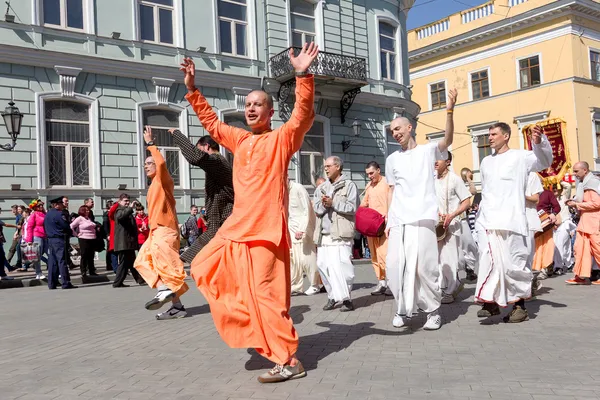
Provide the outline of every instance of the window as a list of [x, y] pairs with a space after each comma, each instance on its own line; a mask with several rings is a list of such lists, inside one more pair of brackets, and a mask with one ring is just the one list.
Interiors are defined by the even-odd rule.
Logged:
[[48, 185], [69, 187], [80, 186], [90, 186], [90, 129], [89, 106], [81, 103], [60, 100], [45, 102], [45, 131], [47, 148], [48, 170]]
[[540, 67], [539, 56], [535, 56], [528, 58], [519, 60], [519, 66], [520, 88], [525, 88], [541, 84], [541, 76]]
[[591, 76], [592, 80], [599, 81], [600, 81], [600, 52], [590, 51]]
[[84, 30], [84, 0], [43, 0], [43, 20], [45, 25], [58, 27], [66, 29]]
[[325, 145], [325, 124], [320, 121], [314, 121], [313, 125], [305, 136], [304, 141], [300, 150], [300, 182], [304, 185], [313, 185], [316, 178], [322, 175], [324, 170], [324, 165], [326, 150]]
[[[173, 111], [168, 111], [160, 109], [147, 109], [143, 111], [143, 126], [151, 126], [156, 145], [165, 159], [167, 167], [176, 187], [181, 186], [181, 160], [179, 148], [174, 144], [172, 136], [167, 130], [180, 127], [180, 113]], [[151, 154], [146, 150], [146, 157]]]
[[221, 53], [243, 56], [248, 56], [247, 33], [248, 29], [247, 14], [247, 0], [218, 0], [219, 29], [220, 37], [220, 45]]
[[140, 38], [143, 41], [165, 44], [174, 44], [174, 9], [173, 0], [138, 0], [139, 4]]
[[315, 13], [315, 5], [309, 1], [303, 0], [290, 0], [290, 13], [291, 33], [292, 37], [291, 44], [295, 47], [302, 47], [304, 43], [314, 42], [316, 34]]
[[482, 134], [477, 136], [477, 147], [478, 151], [479, 163], [487, 156], [492, 154], [492, 150], [489, 141], [489, 135], [487, 134]]
[[392, 80], [396, 80], [396, 28], [389, 24], [383, 22], [379, 22], [379, 36], [381, 71], [381, 75], [382, 79]]
[[483, 70], [471, 74], [471, 82], [472, 96], [473, 100], [476, 100], [489, 97], [490, 96], [488, 70]]
[[430, 85], [431, 107], [432, 110], [438, 109], [442, 108], [446, 106], [446, 93], [445, 82], [435, 83]]

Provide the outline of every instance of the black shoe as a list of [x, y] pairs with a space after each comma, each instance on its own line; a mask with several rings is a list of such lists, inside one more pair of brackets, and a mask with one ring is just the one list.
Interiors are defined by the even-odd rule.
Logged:
[[385, 295], [385, 294], [387, 290], [387, 286], [381, 285], [383, 284], [378, 283], [377, 287], [371, 292], [371, 295]]
[[326, 293], [326, 289], [325, 286], [322, 286], [320, 289], [319, 293]]
[[476, 273], [475, 272], [471, 270], [467, 270], [466, 273], [466, 281], [472, 282], [477, 281], [478, 277]]
[[499, 315], [500, 314], [500, 310], [498, 304], [494, 303], [485, 303], [482, 307], [477, 313], [477, 317], [482, 318], [488, 318], [495, 315]]
[[126, 284], [122, 284], [120, 285], [113, 285], [113, 288], [126, 288], [131, 286]]
[[55, 286], [51, 287], [49, 287], [49, 290], [55, 290], [58, 288]]
[[89, 276], [97, 276], [99, 275], [95, 272], [91, 272], [90, 271]]
[[324, 311], [326, 311], [334, 309], [336, 304], [336, 301], [332, 299], [329, 299], [325, 306], [323, 308]]
[[137, 281], [137, 284], [140, 286], [147, 286], [147, 283], [144, 281]]
[[75, 289], [78, 287], [70, 283], [66, 286], [61, 288], [64, 289]]
[[340, 310], [342, 312], [346, 312], [353, 311], [355, 308], [351, 300], [346, 300], [342, 302], [344, 303], [343, 304]]

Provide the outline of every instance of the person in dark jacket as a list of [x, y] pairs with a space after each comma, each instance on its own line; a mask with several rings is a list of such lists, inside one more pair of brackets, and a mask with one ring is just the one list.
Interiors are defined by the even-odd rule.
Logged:
[[202, 168], [205, 173], [205, 201], [206, 213], [205, 217], [208, 226], [207, 230], [200, 235], [180, 257], [185, 263], [190, 263], [200, 251], [216, 234], [218, 230], [232, 212], [234, 199], [234, 195], [231, 165], [224, 156], [219, 153], [219, 145], [208, 135], [200, 138], [195, 146], [178, 130], [170, 130], [175, 144], [180, 148], [183, 155], [190, 164]]
[[114, 203], [111, 199], [106, 202], [106, 209], [103, 214], [102, 224], [104, 232], [106, 236], [106, 270], [116, 272], [118, 264], [118, 260], [115, 254], [111, 245], [111, 241], [114, 239], [111, 236], [111, 220], [109, 214], [109, 210], [113, 207]]
[[[130, 206], [130, 196], [124, 193], [119, 196], [118, 206], [115, 213], [114, 238], [114, 251], [117, 255], [118, 259], [118, 266], [113, 287], [129, 287], [124, 283], [129, 270], [138, 284], [143, 285], [145, 282], [133, 267], [136, 257], [135, 251], [139, 249], [137, 233], [138, 231], [134, 213], [134, 207]], [[133, 206], [138, 203], [134, 201]]]
[[64, 211], [63, 198], [59, 197], [50, 201], [52, 207], [47, 213], [44, 220], [44, 228], [48, 242], [48, 286], [50, 290], [57, 288], [60, 273], [62, 284], [62, 289], [72, 289], [77, 287], [70, 283], [70, 275], [66, 258], [68, 253], [65, 247], [69, 238], [72, 234], [70, 226], [70, 219], [62, 212]]

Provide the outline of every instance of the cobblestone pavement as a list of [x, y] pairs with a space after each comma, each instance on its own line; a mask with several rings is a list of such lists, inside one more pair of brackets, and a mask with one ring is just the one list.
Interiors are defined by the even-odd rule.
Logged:
[[301, 338], [299, 356], [309, 373], [306, 378], [274, 385], [260, 385], [255, 377], [270, 365], [252, 351], [228, 348], [216, 333], [206, 302], [194, 288], [183, 298], [191, 317], [172, 321], [155, 321], [153, 313], [145, 310], [142, 305], [155, 293], [146, 287], [114, 289], [109, 285], [88, 286], [69, 291], [50, 291], [43, 287], [0, 290], [0, 399], [48, 399], [272, 399], [532, 399], [537, 400], [600, 399], [600, 320], [598, 310], [600, 287], [567, 287], [560, 278], [546, 280], [539, 299], [528, 303], [531, 320], [521, 324], [503, 324], [499, 316], [482, 325], [475, 315], [478, 307], [471, 302], [474, 286], [468, 284], [457, 303], [441, 306], [445, 325], [437, 332], [422, 331], [424, 316], [413, 318], [408, 329], [395, 329], [391, 325], [394, 309], [391, 297], [369, 296], [374, 276], [371, 266], [361, 266], [357, 269], [356, 312], [322, 311], [326, 295], [293, 297], [291, 313]]

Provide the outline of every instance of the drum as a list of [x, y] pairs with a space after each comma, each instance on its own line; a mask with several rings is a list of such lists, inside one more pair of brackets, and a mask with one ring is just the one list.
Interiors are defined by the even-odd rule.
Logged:
[[553, 228], [553, 224], [547, 212], [543, 210], [538, 210], [538, 215], [540, 219], [542, 229], [543, 233]]

